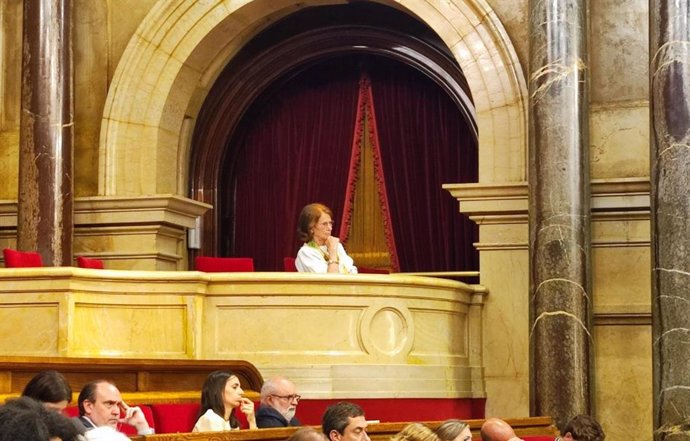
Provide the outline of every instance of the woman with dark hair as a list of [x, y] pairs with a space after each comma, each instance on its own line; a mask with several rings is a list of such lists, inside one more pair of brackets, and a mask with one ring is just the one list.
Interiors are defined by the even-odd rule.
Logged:
[[298, 252], [295, 262], [298, 272], [333, 273], [356, 274], [357, 270], [351, 257], [347, 255], [343, 246], [338, 238], [331, 235], [334, 223], [332, 219], [334, 213], [326, 206], [319, 203], [313, 203], [305, 206], [300, 213], [297, 232], [299, 238], [304, 244]]
[[224, 431], [240, 429], [239, 423], [234, 414], [235, 408], [239, 407], [246, 416], [249, 424], [249, 429], [257, 429], [253, 402], [247, 398], [243, 397], [243, 393], [238, 377], [228, 371], [213, 371], [207, 378], [202, 386], [200, 415], [194, 427], [192, 432]]
[[65, 377], [59, 372], [53, 370], [49, 370], [38, 373], [26, 384], [21, 396], [27, 396], [43, 403], [45, 407], [52, 410], [61, 411], [65, 409], [72, 399], [72, 391]]

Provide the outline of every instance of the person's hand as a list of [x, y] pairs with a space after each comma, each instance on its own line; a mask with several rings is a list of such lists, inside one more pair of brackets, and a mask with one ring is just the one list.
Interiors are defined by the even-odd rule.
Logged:
[[329, 254], [331, 254], [331, 258], [338, 257], [334, 254], [337, 252], [337, 248], [339, 243], [340, 242], [338, 237], [330, 236], [326, 239], [326, 244]]
[[143, 412], [140, 407], [136, 406], [130, 407], [124, 402], [122, 402], [121, 405], [122, 412], [124, 412], [124, 416], [119, 419], [119, 422], [122, 423], [127, 424], [136, 428], [138, 434], [150, 434], [151, 430]]
[[251, 429], [257, 429], [256, 422], [254, 411], [254, 403], [250, 399], [246, 398], [241, 398], [240, 411], [246, 415], [250, 430]]

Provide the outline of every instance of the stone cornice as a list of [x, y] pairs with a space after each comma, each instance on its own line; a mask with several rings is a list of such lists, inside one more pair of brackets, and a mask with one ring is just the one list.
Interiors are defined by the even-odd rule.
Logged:
[[[528, 187], [527, 182], [518, 182], [514, 183], [498, 183], [444, 184], [443, 188], [459, 201], [460, 211], [479, 224], [527, 223], [528, 205]], [[634, 218], [649, 219], [650, 189], [649, 177], [635, 177], [633, 178], [599, 179], [591, 180], [591, 208], [593, 220], [597, 220], [622, 218], [629, 219]]]
[[[212, 207], [208, 204], [176, 195], [150, 195], [146, 196], [100, 196], [77, 198], [74, 205], [74, 222], [76, 226], [91, 225], [136, 224], [152, 223], [167, 224], [187, 228], [195, 228], [196, 218]], [[0, 228], [16, 228], [17, 218], [17, 202], [10, 200], [0, 201]]]

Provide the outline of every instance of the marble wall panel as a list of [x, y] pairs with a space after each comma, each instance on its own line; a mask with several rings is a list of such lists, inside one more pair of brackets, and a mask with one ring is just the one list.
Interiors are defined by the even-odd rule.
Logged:
[[19, 135], [21, 88], [21, 62], [23, 1], [0, 1], [0, 199], [17, 199], [18, 173]]
[[100, 135], [100, 124], [109, 83], [111, 76], [108, 71], [112, 63], [111, 52], [109, 48], [112, 28], [109, 26], [110, 2], [94, 2], [86, 0], [77, 0], [73, 2], [74, 11], [73, 18], [74, 98], [74, 118], [75, 122], [74, 135], [74, 190], [76, 196], [85, 196], [96, 195], [98, 190], [98, 146]]
[[605, 430], [607, 440], [629, 440], [652, 441], [652, 399], [651, 326], [595, 326], [594, 331], [595, 373], [596, 392], [595, 396], [596, 416]]
[[651, 267], [649, 246], [639, 246], [637, 247], [595, 247], [592, 251], [593, 269], [592, 273], [593, 285], [593, 301], [595, 314], [599, 312], [614, 313], [650, 313]]
[[[295, 361], [296, 354], [303, 352], [311, 354], [314, 362], [324, 361], [326, 354], [330, 357], [341, 357], [348, 360], [365, 360], [365, 352], [358, 340], [358, 324], [365, 307], [345, 304], [335, 304], [319, 307], [315, 305], [311, 307], [270, 306], [248, 303], [238, 306], [219, 301], [214, 307], [214, 313], [207, 314], [207, 319], [214, 324], [205, 333], [213, 342], [213, 346], [203, 348], [210, 359], [213, 355], [222, 357], [237, 359], [250, 359], [255, 363], [261, 363]], [[271, 323], [270, 328], [265, 325]]]
[[590, 79], [590, 100], [594, 103], [607, 103], [629, 101], [647, 100], [649, 87], [648, 68], [648, 48], [649, 44], [648, 19], [648, 0], [597, 0], [589, 2], [590, 28], [589, 46], [591, 74]]
[[454, 311], [410, 309], [414, 318], [415, 334], [415, 339], [410, 352], [410, 358], [423, 360], [436, 357], [455, 358], [455, 364], [463, 364], [467, 362], [468, 352], [467, 317], [466, 313]]
[[[529, 415], [529, 341], [528, 254], [525, 243], [524, 248], [484, 251], [480, 254], [481, 281], [482, 285], [491, 287], [485, 301], [483, 312], [483, 359], [485, 387], [487, 396], [486, 416], [508, 416], [521, 417]], [[527, 236], [526, 225], [522, 225], [523, 237]]]
[[[372, 398], [389, 396], [392, 390], [400, 391], [397, 397], [416, 397], [425, 396], [431, 398], [447, 398], [460, 395], [467, 397], [473, 397], [482, 398], [483, 394], [472, 388], [470, 369], [464, 367], [430, 366], [394, 365], [374, 365], [359, 364], [351, 365], [332, 366], [329, 377], [335, 380], [329, 383], [329, 393], [334, 397], [350, 398], [355, 397]], [[362, 390], [367, 390], [366, 394], [362, 394]]]
[[52, 299], [45, 298], [41, 300], [37, 298], [30, 302], [22, 302], [17, 298], [15, 303], [5, 296], [0, 307], [0, 353], [5, 355], [32, 356], [50, 355], [55, 356], [61, 355], [59, 346], [60, 326], [60, 303], [57, 297]]
[[3, 176], [0, 180], [0, 199], [16, 200], [18, 192], [18, 175], [19, 137], [19, 125], [17, 127], [8, 131], [0, 130], [0, 176]]
[[648, 101], [631, 102], [607, 105], [592, 106], [590, 112], [590, 171], [592, 179], [619, 178], [649, 176], [649, 105]]
[[518, 56], [520, 63], [523, 68], [523, 75], [527, 75], [529, 43], [528, 28], [527, 24], [528, 16], [528, 0], [487, 0], [505, 28], [509, 36], [511, 42]]
[[192, 358], [194, 348], [190, 346], [189, 326], [186, 305], [160, 303], [150, 300], [144, 304], [130, 303], [125, 297], [116, 303], [94, 300], [88, 302], [75, 301], [69, 345], [69, 355], [74, 356], [101, 356], [159, 358]]

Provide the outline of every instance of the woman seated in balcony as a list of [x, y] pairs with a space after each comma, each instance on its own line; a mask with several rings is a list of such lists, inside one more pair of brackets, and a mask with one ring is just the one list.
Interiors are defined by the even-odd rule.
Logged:
[[243, 397], [243, 393], [238, 377], [227, 371], [216, 371], [209, 374], [202, 387], [200, 415], [194, 427], [192, 432], [226, 431], [240, 429], [238, 421], [234, 413], [238, 407], [246, 416], [250, 429], [257, 429], [253, 402], [247, 398]]
[[356, 274], [357, 270], [352, 258], [348, 256], [338, 238], [331, 235], [334, 223], [332, 219], [333, 215], [332, 211], [324, 205], [319, 203], [313, 203], [307, 205], [303, 208], [299, 217], [297, 230], [299, 239], [304, 242], [297, 255], [295, 263], [298, 272], [331, 273]]

